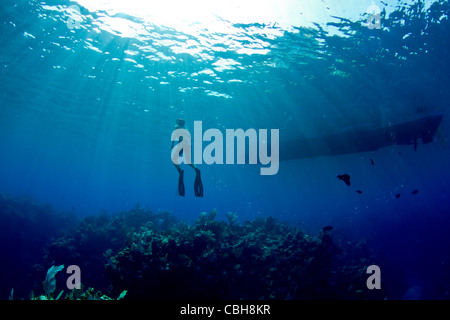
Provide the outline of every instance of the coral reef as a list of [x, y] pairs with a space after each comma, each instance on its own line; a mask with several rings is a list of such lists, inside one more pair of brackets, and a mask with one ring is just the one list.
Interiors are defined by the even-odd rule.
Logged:
[[[221, 217], [216, 210], [201, 213], [193, 224], [186, 224], [167, 212], [155, 213], [138, 205], [130, 210], [111, 215], [104, 213], [86, 217], [75, 225], [64, 213], [60, 213], [49, 207], [22, 200], [12, 200], [2, 196], [0, 200], [0, 210], [3, 226], [9, 226], [2, 235], [11, 237], [5, 241], [36, 241], [35, 245], [31, 244], [18, 246], [22, 255], [29, 254], [29, 250], [38, 250], [26, 261], [28, 290], [25, 295], [22, 284], [3, 282], [5, 298], [23, 298], [27, 296], [34, 300], [51, 299], [76, 299], [103, 300], [115, 297], [130, 299], [382, 299], [389, 295], [384, 287], [380, 290], [368, 290], [366, 286], [366, 268], [376, 260], [367, 249], [363, 241], [352, 243], [338, 236], [332, 226], [326, 226], [314, 236], [307, 234], [298, 227], [278, 221], [271, 217], [259, 218], [249, 221], [239, 221], [237, 214], [229, 212]], [[54, 267], [75, 265], [80, 268], [82, 288], [70, 290], [64, 284], [68, 276]], [[17, 259], [17, 251], [5, 251], [5, 257]], [[44, 278], [44, 294], [35, 296], [29, 292], [41, 292]], [[69, 221], [74, 225], [70, 230], [67, 226]], [[390, 280], [393, 287], [398, 283]], [[16, 282], [18, 277], [12, 277]], [[83, 289], [87, 283], [88, 289]]]
[[176, 218], [167, 212], [154, 213], [150, 210], [137, 205], [133, 209], [121, 212], [115, 215], [109, 215], [104, 212], [94, 216], [87, 217], [81, 221], [79, 225], [54, 241], [47, 246], [45, 252], [44, 261], [45, 265], [56, 264], [75, 265], [79, 266], [83, 273], [82, 282], [94, 287], [107, 289], [110, 283], [104, 271], [104, 266], [112, 252], [115, 252], [123, 248], [130, 237], [136, 231], [142, 226], [155, 230], [164, 230], [176, 222]]
[[360, 281], [365, 272], [367, 265], [359, 264], [351, 268], [344, 268], [334, 256], [341, 254], [332, 239], [331, 230], [325, 229], [315, 238], [292, 226], [278, 222], [270, 217], [237, 224], [234, 215], [227, 214], [228, 223], [213, 219], [218, 214], [214, 211], [209, 214], [202, 213], [193, 226], [179, 224], [173, 228], [157, 232], [145, 226], [133, 234], [128, 244], [116, 254], [111, 256], [105, 268], [115, 290], [128, 290], [130, 299], [302, 299], [381, 298], [382, 292], [371, 292], [365, 288], [365, 281]]
[[61, 266], [53, 266], [48, 269], [46, 277], [43, 283], [45, 292], [47, 297], [52, 297], [54, 296], [54, 292], [56, 288], [56, 274], [62, 270], [64, 269], [64, 265], [59, 265]]
[[[59, 266], [52, 266], [48, 269], [46, 278], [43, 283], [45, 294], [43, 295], [35, 296], [33, 290], [30, 295], [30, 300], [60, 300], [64, 293], [64, 290], [61, 290], [59, 294], [54, 298], [54, 293], [56, 286], [56, 281], [55, 276], [59, 271], [63, 270], [64, 266], [63, 265]], [[77, 289], [75, 288], [64, 296], [63, 300], [115, 300], [107, 295], [103, 295], [100, 291], [95, 291], [94, 288], [90, 287], [86, 290], [84, 290], [84, 286], [80, 285], [80, 288]], [[125, 289], [118, 297], [116, 300], [121, 300], [126, 296], [127, 292]], [[13, 300], [13, 288], [10, 295], [9, 300]]]

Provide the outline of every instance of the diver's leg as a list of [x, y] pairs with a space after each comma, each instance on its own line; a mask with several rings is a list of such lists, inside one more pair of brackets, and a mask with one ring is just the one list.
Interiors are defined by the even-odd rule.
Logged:
[[181, 168], [180, 165], [174, 164], [177, 169], [179, 173], [178, 188], [178, 193], [180, 196], [184, 196], [185, 194], [185, 190], [183, 178], [184, 174], [184, 172]]
[[194, 185], [194, 192], [196, 197], [203, 197], [203, 186], [201, 178], [200, 170], [193, 164], [191, 162], [190, 166], [195, 170], [196, 174]]

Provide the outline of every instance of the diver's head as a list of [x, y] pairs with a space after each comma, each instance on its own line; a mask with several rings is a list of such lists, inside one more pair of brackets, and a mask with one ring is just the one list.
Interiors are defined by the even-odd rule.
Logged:
[[179, 128], [184, 128], [185, 122], [185, 120], [181, 118], [178, 118], [176, 121], [176, 126], [174, 127]]

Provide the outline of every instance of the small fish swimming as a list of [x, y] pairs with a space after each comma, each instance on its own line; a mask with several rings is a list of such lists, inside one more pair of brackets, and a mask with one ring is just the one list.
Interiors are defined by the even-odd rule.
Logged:
[[323, 226], [323, 231], [329, 231], [333, 230], [333, 226], [325, 226], [324, 228]]
[[357, 193], [362, 194], [362, 191], [360, 190], [356, 190]]
[[397, 199], [400, 198], [401, 194], [399, 193], [398, 192], [395, 196]]
[[350, 175], [346, 174], [342, 174], [344, 175], [339, 175], [336, 177], [340, 180], [344, 181], [347, 186], [350, 186], [351, 182], [350, 184]]
[[374, 160], [372, 159], [370, 159], [371, 165], [374, 166]]
[[416, 193], [417, 195], [419, 191], [420, 190], [416, 189], [411, 192], [411, 193], [415, 195]]

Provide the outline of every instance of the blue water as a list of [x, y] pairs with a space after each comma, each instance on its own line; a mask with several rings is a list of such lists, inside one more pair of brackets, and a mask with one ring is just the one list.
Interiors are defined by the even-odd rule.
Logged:
[[[222, 216], [229, 211], [236, 212], [241, 220], [270, 215], [297, 225], [312, 233], [325, 225], [333, 225], [336, 231], [356, 240], [368, 240], [376, 250], [387, 255], [408, 277], [411, 287], [426, 287], [429, 282], [448, 276], [450, 239], [448, 235], [450, 192], [449, 148], [445, 148], [450, 132], [449, 112], [450, 82], [448, 1], [374, 2], [381, 10], [381, 29], [370, 29], [364, 24], [371, 1], [363, 1], [355, 7], [354, 1], [289, 1], [281, 8], [276, 1], [253, 12], [232, 3], [228, 11], [189, 17], [182, 12], [190, 6], [160, 8], [158, 12], [128, 8], [115, 2], [94, 5], [88, 1], [5, 1], [0, 6], [0, 192], [14, 196], [24, 195], [83, 216], [94, 214], [102, 210], [112, 213], [131, 208], [137, 203], [155, 210], [167, 210], [188, 221], [195, 219], [200, 212], [216, 208]], [[361, 125], [388, 125], [419, 115], [438, 112], [445, 115], [433, 143], [417, 146], [392, 146], [371, 152], [293, 160], [280, 163], [279, 172], [272, 176], [259, 175], [260, 165], [200, 165], [205, 190], [203, 198], [193, 197], [194, 170], [185, 167], [186, 197], [176, 195], [178, 174], [170, 160], [170, 137], [177, 118], [183, 117], [190, 128], [195, 121], [202, 121], [204, 129], [279, 129], [281, 141], [296, 137], [314, 137]], [[348, 187], [335, 177], [343, 173], [351, 174], [352, 186]], [[79, 28], [69, 29], [67, 21], [79, 21]], [[79, 13], [68, 8], [74, 5], [81, 9]]]

